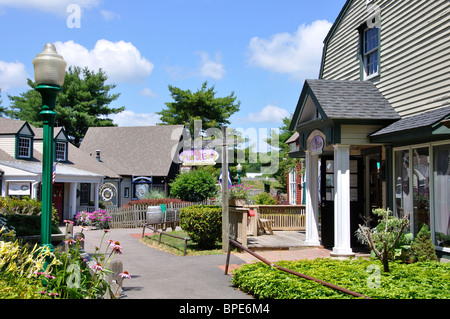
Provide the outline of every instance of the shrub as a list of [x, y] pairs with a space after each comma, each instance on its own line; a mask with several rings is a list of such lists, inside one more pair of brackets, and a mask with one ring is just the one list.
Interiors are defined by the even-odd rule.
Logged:
[[[313, 260], [287, 261], [279, 261], [277, 265], [326, 282], [339, 286], [375, 299], [448, 299], [450, 295], [450, 263], [422, 262], [411, 264], [406, 264], [398, 262], [394, 262], [389, 273], [381, 272], [382, 265], [379, 260], [359, 259], [340, 260], [327, 258], [320, 258]], [[259, 262], [243, 265], [235, 270], [231, 282], [245, 292], [253, 295], [257, 298], [264, 299], [345, 299], [354, 297], [309, 280], [281, 271]]]
[[438, 261], [434, 246], [431, 239], [431, 234], [429, 229], [427, 225], [424, 223], [419, 232], [414, 240], [411, 244], [410, 251], [411, 249], [411, 259], [413, 262], [422, 261]]
[[196, 205], [183, 208], [180, 211], [180, 227], [187, 232], [192, 241], [196, 242], [201, 249], [210, 249], [214, 247], [216, 243], [221, 240], [222, 234], [222, 209], [220, 206], [206, 205]]
[[[41, 232], [41, 202], [26, 196], [21, 199], [19, 199], [12, 197], [0, 198], [0, 215], [6, 219], [6, 224], [14, 228], [18, 237], [26, 236], [39, 235]], [[53, 234], [57, 234], [61, 233], [58, 227], [59, 217], [56, 209], [53, 206], [52, 213], [52, 223], [51, 225]]]
[[214, 197], [216, 193], [216, 180], [212, 174], [204, 170], [200, 169], [196, 169], [178, 175], [174, 181], [170, 184], [171, 188], [171, 196], [185, 201], [196, 202], [200, 202], [210, 197]]
[[278, 201], [268, 193], [264, 192], [252, 197], [252, 200], [255, 205], [277, 205], [278, 203]]

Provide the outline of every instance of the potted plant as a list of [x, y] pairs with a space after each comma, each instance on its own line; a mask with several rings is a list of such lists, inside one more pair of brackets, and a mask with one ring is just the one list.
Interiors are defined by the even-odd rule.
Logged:
[[238, 184], [230, 186], [229, 189], [229, 205], [232, 206], [243, 206], [247, 205], [247, 198], [250, 192], [251, 187], [253, 186], [249, 186], [244, 183], [240, 184]]

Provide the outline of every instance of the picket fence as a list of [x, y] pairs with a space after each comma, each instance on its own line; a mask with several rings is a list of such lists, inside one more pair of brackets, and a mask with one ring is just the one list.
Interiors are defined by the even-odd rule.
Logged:
[[[132, 206], [119, 207], [107, 208], [106, 210], [111, 219], [109, 224], [111, 228], [136, 228], [143, 227], [146, 222], [147, 218], [147, 213], [148, 205], [134, 205]], [[206, 201], [199, 203], [188, 202], [176, 203], [170, 203], [166, 205], [168, 209], [173, 209], [178, 210], [184, 207], [201, 204], [206, 205], [210, 205], [213, 203], [210, 201]]]

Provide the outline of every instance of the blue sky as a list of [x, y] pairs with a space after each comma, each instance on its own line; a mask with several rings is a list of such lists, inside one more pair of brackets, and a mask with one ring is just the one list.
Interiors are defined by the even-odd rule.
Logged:
[[87, 66], [95, 70], [101, 67], [108, 74], [110, 82], [118, 85], [111, 93], [121, 93], [120, 98], [111, 105], [115, 107], [125, 106], [127, 111], [114, 117], [114, 121], [120, 126], [143, 125], [153, 125], [159, 120], [155, 114], [171, 101], [168, 85], [196, 91], [204, 81], [214, 86], [218, 96], [225, 96], [233, 92], [242, 105], [240, 111], [232, 116], [230, 127], [246, 129], [276, 128], [281, 125], [281, 118], [293, 113], [305, 78], [317, 78], [324, 38], [346, 0], [339, 0], [171, 0], [0, 0], [0, 86], [2, 93], [3, 107], [9, 104], [6, 94], [16, 95], [28, 89], [25, 78], [34, 79], [32, 60], [43, 48], [46, 42], [55, 43], [59, 52], [70, 65]]

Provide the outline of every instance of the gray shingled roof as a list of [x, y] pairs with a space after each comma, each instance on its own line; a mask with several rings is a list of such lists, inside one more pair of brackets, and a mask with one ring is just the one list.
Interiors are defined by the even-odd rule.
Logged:
[[388, 101], [380, 92], [372, 82], [368, 81], [356, 81], [326, 80], [320, 79], [318, 80], [306, 80], [307, 84], [316, 98], [326, 115], [330, 119], [378, 119], [398, 119], [400, 118]]
[[395, 122], [372, 134], [371, 136], [378, 136], [386, 134], [390, 134], [398, 132], [403, 131], [425, 127], [433, 125], [443, 120], [448, 116], [450, 116], [450, 107], [444, 107], [439, 109], [430, 111], [416, 115], [411, 116], [403, 118]]
[[0, 134], [16, 134], [22, 127], [25, 123], [25, 121], [22, 121], [8, 118], [0, 117]]
[[137, 175], [148, 176], [152, 174], [155, 176], [167, 176], [173, 161], [173, 151], [177, 146], [184, 130], [184, 125], [162, 125], [160, 126], [122, 127], [93, 127], [89, 128], [80, 146], [80, 150], [90, 154], [95, 159], [97, 149], [101, 151], [100, 159], [104, 163], [111, 169], [120, 175]]

